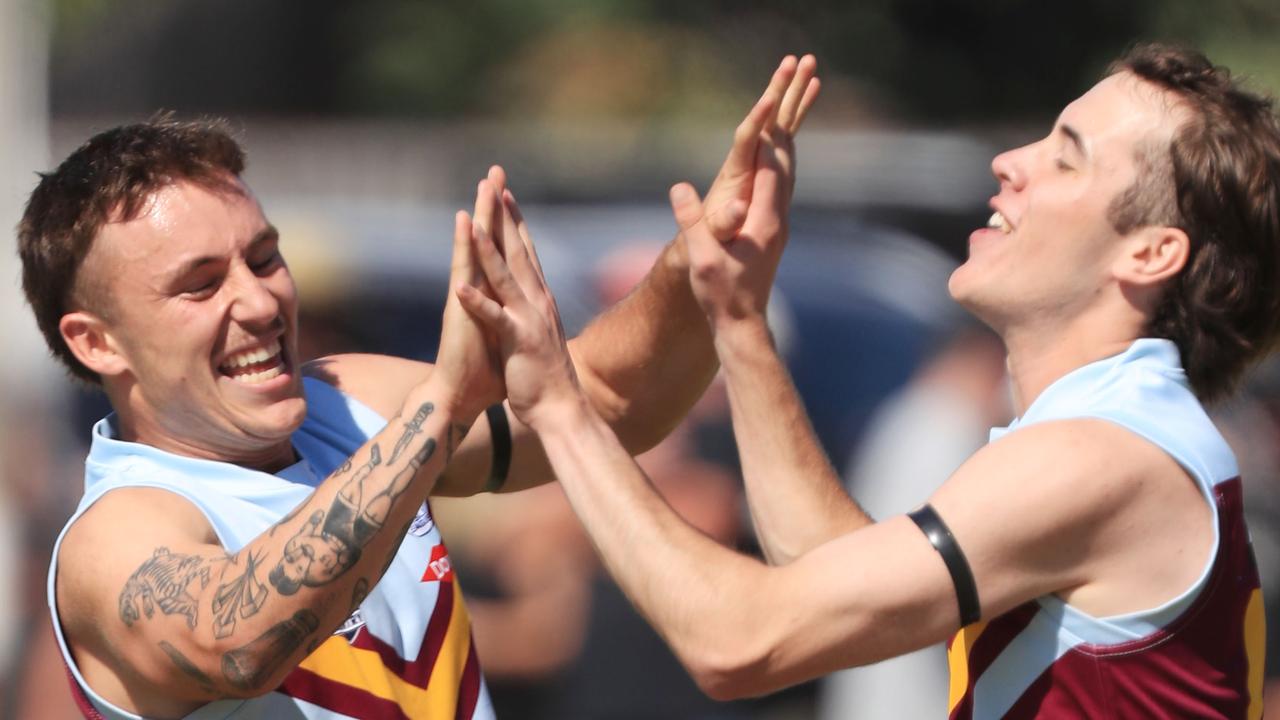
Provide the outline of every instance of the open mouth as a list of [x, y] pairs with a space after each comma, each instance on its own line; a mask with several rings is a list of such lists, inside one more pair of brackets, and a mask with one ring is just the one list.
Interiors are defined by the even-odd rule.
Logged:
[[218, 367], [220, 373], [238, 382], [251, 385], [263, 383], [284, 373], [286, 369], [285, 357], [280, 342], [276, 339], [263, 346], [233, 354]]
[[1005, 234], [1010, 233], [1013, 229], [1011, 225], [1001, 212], [997, 210], [992, 214], [987, 223], [986, 227], [989, 229], [995, 229], [1000, 231]]

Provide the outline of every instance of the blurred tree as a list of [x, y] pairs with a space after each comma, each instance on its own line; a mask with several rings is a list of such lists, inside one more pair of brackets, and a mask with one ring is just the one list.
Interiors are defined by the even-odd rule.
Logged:
[[654, 117], [672, 115], [728, 120], [757, 88], [760, 79], [783, 52], [818, 52], [829, 91], [822, 113], [840, 123], [878, 118], [930, 125], [1038, 120], [1086, 87], [1115, 55], [1138, 39], [1175, 39], [1197, 45], [1225, 64], [1252, 74], [1263, 87], [1280, 87], [1280, 7], [1272, 0], [1076, 0], [1070, 3], [1028, 3], [1015, 0], [813, 0], [785, 5], [767, 0], [714, 0], [699, 3], [628, 0], [472, 0], [464, 4], [413, 0], [370, 0], [358, 4], [326, 0], [54, 0], [56, 24], [52, 102], [56, 113], [148, 113], [161, 106], [185, 111], [445, 117], [532, 112], [546, 120]]

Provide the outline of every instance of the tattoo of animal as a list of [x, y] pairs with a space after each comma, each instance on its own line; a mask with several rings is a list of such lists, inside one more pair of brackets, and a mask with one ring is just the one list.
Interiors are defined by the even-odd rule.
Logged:
[[197, 598], [189, 592], [193, 583], [198, 583], [197, 591], [207, 586], [210, 578], [210, 570], [203, 557], [171, 553], [166, 546], [154, 550], [153, 557], [144, 562], [127, 581], [119, 599], [119, 609], [121, 620], [129, 627], [144, 615], [150, 620], [157, 606], [164, 615], [180, 614], [186, 617], [188, 627], [195, 630], [198, 614]]
[[[219, 586], [213, 598], [211, 610], [215, 616], [214, 625], [215, 638], [223, 638], [234, 632], [238, 619], [247, 619], [261, 610], [268, 593], [266, 586], [256, 578], [255, 572], [262, 557], [263, 552], [256, 554], [246, 554], [244, 570], [241, 574]], [[237, 562], [234, 556], [223, 573], [224, 578], [228, 570]]]

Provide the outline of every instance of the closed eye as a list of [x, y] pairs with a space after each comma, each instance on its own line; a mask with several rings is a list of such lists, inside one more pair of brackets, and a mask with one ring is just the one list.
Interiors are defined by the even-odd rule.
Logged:
[[257, 274], [263, 274], [275, 268], [282, 261], [282, 257], [278, 249], [273, 251], [263, 259], [256, 262], [250, 265], [251, 269]]

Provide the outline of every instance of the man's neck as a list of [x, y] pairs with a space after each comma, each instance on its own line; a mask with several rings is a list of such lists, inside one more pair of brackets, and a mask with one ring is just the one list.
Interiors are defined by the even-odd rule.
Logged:
[[297, 462], [298, 457], [289, 438], [257, 448], [221, 447], [213, 443], [194, 443], [152, 427], [136, 424], [124, 413], [117, 411], [116, 428], [118, 439], [147, 445], [180, 456], [227, 463], [268, 473], [275, 473]]
[[1003, 336], [1008, 352], [1008, 368], [1012, 386], [1015, 414], [1020, 417], [1042, 392], [1058, 379], [1079, 368], [1096, 361], [1119, 354], [1128, 348], [1140, 335], [1132, 332], [1117, 332], [1106, 328], [1089, 330], [1077, 328], [1072, 331], [1049, 333], [1041, 331], [1006, 331]]

